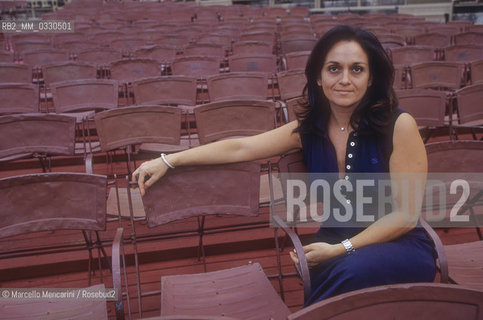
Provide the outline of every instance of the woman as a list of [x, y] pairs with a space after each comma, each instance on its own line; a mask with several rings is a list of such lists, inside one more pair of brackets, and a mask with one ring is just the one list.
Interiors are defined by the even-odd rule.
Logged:
[[[221, 141], [159, 158], [144, 163], [133, 173], [133, 180], [137, 180], [142, 194], [171, 167], [191, 165], [219, 164], [269, 158], [302, 149], [308, 172], [337, 172], [343, 178], [354, 172], [373, 172], [390, 173], [393, 185], [401, 184], [399, 173], [417, 173], [424, 184], [427, 165], [426, 152], [414, 119], [397, 108], [397, 100], [392, 87], [394, 69], [386, 53], [376, 38], [370, 33], [347, 26], [338, 26], [326, 33], [317, 43], [310, 56], [305, 70], [307, 81], [305, 91], [308, 102], [298, 120], [257, 136]], [[389, 212], [382, 218], [365, 228], [321, 228], [314, 242], [303, 248], [311, 271], [312, 294], [307, 304], [349, 291], [377, 285], [408, 282], [432, 282], [435, 275], [435, 266], [432, 246], [422, 230], [417, 228], [418, 210], [423, 194], [412, 189], [407, 202], [411, 204], [407, 210], [398, 209]], [[291, 252], [291, 258], [297, 263], [297, 256]], [[396, 197], [395, 201], [403, 202], [401, 198]]]

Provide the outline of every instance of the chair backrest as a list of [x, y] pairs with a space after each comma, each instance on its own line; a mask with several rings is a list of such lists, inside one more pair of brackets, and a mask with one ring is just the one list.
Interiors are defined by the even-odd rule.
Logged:
[[111, 62], [109, 66], [110, 74], [110, 78], [125, 83], [132, 82], [143, 78], [150, 77], [161, 76], [161, 67], [159, 62], [151, 59], [128, 59], [126, 60], [122, 60]]
[[417, 45], [424, 45], [436, 47], [440, 48], [445, 47], [450, 45], [451, 35], [446, 33], [425, 33], [414, 36], [414, 43]]
[[482, 44], [483, 42], [483, 33], [481, 32], [477, 32], [471, 31], [469, 32], [459, 33], [454, 35], [454, 41], [456, 45], [473, 44]]
[[136, 104], [169, 104], [193, 106], [196, 104], [197, 84], [196, 78], [181, 76], [169, 76], [163, 77], [148, 78], [133, 82], [134, 100]]
[[155, 45], [168, 46], [173, 46], [177, 48], [181, 48], [185, 46], [190, 42], [189, 37], [176, 35], [172, 34], [168, 34], [161, 37], [152, 40], [152, 41]]
[[28, 84], [32, 83], [32, 66], [23, 64], [5, 63], [0, 63], [0, 83], [24, 83]]
[[332, 22], [330, 23], [319, 23], [313, 26], [314, 30], [316, 33], [318, 38], [322, 37], [324, 34], [336, 26], [342, 24], [339, 22], [332, 23]]
[[239, 41], [261, 41], [269, 43], [274, 43], [275, 39], [275, 34], [274, 32], [264, 31], [255, 31], [251, 32], [241, 33]]
[[271, 17], [283, 17], [287, 15], [287, 10], [286, 8], [278, 7], [266, 7], [262, 9], [263, 13], [264, 16]]
[[410, 89], [406, 90], [396, 90], [397, 97], [401, 108], [410, 113], [415, 119], [418, 125], [418, 126], [431, 127], [439, 127], [445, 125], [445, 115], [448, 99], [446, 93], [441, 91], [426, 89]]
[[52, 114], [23, 114], [0, 116], [0, 158], [10, 157], [27, 153], [37, 153], [51, 155], [73, 155], [75, 147], [75, 118], [67, 116]]
[[142, 38], [134, 37], [120, 37], [122, 38], [117, 38], [109, 41], [109, 47], [120, 50], [125, 51], [131, 52], [138, 48], [142, 47], [142, 46], [146, 45], [146, 41]]
[[71, 41], [86, 41], [88, 40], [88, 36], [86, 34], [79, 32], [75, 33], [61, 33], [55, 34], [52, 40], [54, 45], [55, 46], [56, 46], [61, 43]]
[[196, 107], [194, 111], [199, 139], [201, 144], [205, 144], [211, 142], [232, 137], [251, 136], [271, 130], [275, 127], [275, 103], [270, 101], [246, 100], [224, 100], [203, 105]]
[[483, 59], [482, 59], [480, 60], [479, 60], [471, 62], [470, 66], [471, 82], [472, 84], [476, 84], [483, 83]]
[[91, 36], [90, 35], [91, 40], [95, 41], [101, 44], [123, 36], [125, 36], [125, 34], [121, 32], [117, 31], [103, 31], [96, 33]]
[[399, 47], [391, 48], [391, 55], [393, 64], [403, 65], [407, 65], [419, 62], [433, 61], [435, 57], [435, 52], [434, 48], [427, 46], [406, 46], [404, 47]]
[[273, 42], [255, 41], [238, 41], [233, 43], [232, 48], [233, 55], [259, 54], [264, 55], [269, 55], [273, 53]]
[[16, 83], [14, 84], [6, 83], [4, 84], [0, 84], [0, 96], [2, 97], [0, 100], [0, 114], [19, 113], [34, 113], [39, 112], [39, 90], [37, 85], [31, 84], [22, 84]]
[[277, 72], [277, 63], [276, 56], [272, 55], [233, 55], [229, 57], [229, 64], [230, 72], [253, 72], [251, 71], [273, 73]]
[[483, 292], [476, 290], [454, 285], [429, 283], [421, 284], [403, 284], [383, 286], [354, 291], [316, 303], [288, 316], [288, 320], [329, 319], [378, 319], [382, 317], [389, 319], [413, 319], [417, 320], [430, 319], [439, 319], [443, 320], [456, 319], [468, 319], [481, 320], [483, 312]]
[[56, 48], [71, 52], [71, 53], [75, 53], [79, 51], [88, 49], [89, 48], [97, 48], [101, 45], [99, 43], [91, 41], [79, 40], [72, 40], [68, 41], [65, 41], [60, 43], [56, 45]]
[[478, 125], [483, 125], [483, 109], [481, 106], [483, 99], [483, 83], [474, 85], [467, 86], [455, 92], [456, 99], [460, 124], [465, 124], [474, 121], [478, 121]]
[[426, 144], [426, 149], [428, 157], [428, 172], [483, 172], [483, 162], [481, 161], [483, 154], [483, 141], [463, 140], [458, 140], [456, 141], [449, 141], [437, 142]]
[[114, 61], [116, 61], [122, 58], [122, 53], [119, 51], [111, 48], [105, 47], [98, 47], [100, 48], [95, 48], [83, 50], [77, 53], [77, 60], [87, 62], [99, 64], [108, 64]]
[[392, 33], [380, 33], [382, 34], [377, 34], [377, 37], [380, 42], [385, 49], [397, 47], [401, 47], [406, 45], [406, 40], [404, 39], [406, 38], [401, 35], [396, 34]]
[[431, 23], [427, 25], [428, 34], [429, 33], [434, 33], [447, 35], [451, 36], [455, 34], [459, 33], [462, 31], [462, 27], [460, 25], [454, 24]]
[[297, 21], [292, 22], [288, 23], [282, 23], [281, 26], [280, 36], [282, 39], [285, 38], [292, 37], [298, 35], [301, 37], [313, 37], [314, 33], [311, 25], [303, 20], [301, 22]]
[[303, 96], [303, 90], [306, 84], [306, 79], [304, 69], [295, 70], [277, 73], [278, 84], [280, 93], [281, 99], [285, 101], [294, 98]]
[[168, 172], [162, 179], [152, 186], [143, 198], [143, 202], [149, 227], [153, 227], [171, 222], [196, 216], [222, 214], [233, 215], [258, 216], [259, 204], [260, 164], [253, 162], [231, 164], [189, 167], [184, 167]]
[[310, 51], [295, 51], [297, 52], [292, 52], [285, 55], [286, 66], [287, 70], [301, 69], [305, 69], [308, 59], [310, 55]]
[[432, 62], [427, 62], [411, 65], [411, 83], [413, 88], [440, 88], [459, 89], [462, 85], [464, 81], [464, 65], [454, 62], [434, 61]]
[[69, 53], [66, 51], [62, 51], [58, 49], [38, 49], [40, 50], [22, 52], [22, 57], [23, 63], [34, 66], [38, 66], [55, 63], [67, 61], [69, 60]]
[[478, 32], [483, 32], [483, 25], [479, 24], [473, 24], [469, 26], [469, 31]]
[[213, 102], [225, 99], [250, 99], [263, 100], [267, 98], [268, 94], [268, 73], [244, 72], [233, 72], [229, 73], [225, 73], [207, 78], [209, 99]]
[[0, 50], [0, 62], [5, 63], [13, 63], [14, 61], [14, 56], [12, 52], [8, 51]]
[[116, 149], [134, 144], [147, 143], [159, 143], [176, 145], [180, 143], [181, 110], [175, 107], [159, 106], [132, 106], [104, 111], [96, 114], [95, 119], [96, 127], [102, 151], [106, 152]]
[[172, 75], [179, 75], [199, 77], [205, 77], [216, 74], [220, 73], [220, 57], [198, 56], [194, 56], [190, 57], [186, 56], [175, 59], [171, 64]]
[[415, 26], [406, 24], [400, 25], [402, 24], [397, 24], [391, 25], [393, 24], [388, 24], [387, 27], [389, 27], [389, 31], [399, 35], [404, 36], [408, 41], [412, 37], [416, 35], [424, 33], [424, 28], [423, 28], [419, 26]]
[[222, 58], [225, 56], [224, 46], [220, 44], [212, 43], [195, 43], [189, 45], [183, 49], [183, 55], [186, 56], [212, 56]]
[[311, 51], [315, 45], [316, 43], [316, 39], [307, 35], [303, 36], [293, 37], [282, 39], [281, 42], [281, 46], [282, 52], [283, 54], [287, 54], [292, 52], [307, 51]]
[[202, 43], [211, 43], [224, 46], [222, 47], [227, 50], [231, 49], [232, 40], [233, 40], [231, 35], [228, 34], [218, 33], [207, 34], [201, 33], [197, 39], [197, 42]]
[[133, 56], [137, 58], [146, 58], [155, 60], [161, 63], [172, 62], [176, 57], [176, 48], [172, 46], [164, 46], [156, 45], [151, 47], [140, 48], [134, 51]]
[[459, 45], [451, 46], [444, 48], [444, 57], [446, 61], [462, 61], [467, 62], [476, 60], [483, 59], [483, 46], [472, 44], [465, 44]]
[[13, 48], [15, 53], [23, 56], [23, 52], [30, 50], [34, 50], [47, 49], [52, 48], [52, 44], [50, 40], [25, 40], [23, 41], [16, 41], [12, 43]]
[[96, 80], [84, 79], [82, 80], [76, 80], [53, 83], [51, 85], [54, 106], [57, 113], [67, 112], [99, 110], [103, 110], [115, 108], [118, 106], [118, 82], [113, 80], [98, 79]]
[[282, 156], [279, 160], [278, 165], [280, 172], [287, 173], [304, 173], [308, 172], [304, 162], [303, 161], [303, 153], [301, 152], [293, 152], [295, 153], [290, 153]]
[[44, 231], [63, 229], [86, 230], [104, 230], [106, 225], [106, 206], [107, 180], [106, 176], [76, 173], [43, 173], [18, 176], [0, 179], [0, 200], [3, 206], [0, 224], [0, 238], [8, 237], [21, 234]]
[[92, 79], [97, 79], [97, 67], [96, 65], [83, 62], [65, 62], [65, 63], [46, 65], [42, 66], [42, 73], [45, 85], [50, 85], [51, 83], [65, 81], [69, 80]]

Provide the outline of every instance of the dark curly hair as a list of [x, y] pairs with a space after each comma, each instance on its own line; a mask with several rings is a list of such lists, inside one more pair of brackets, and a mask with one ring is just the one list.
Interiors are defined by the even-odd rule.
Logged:
[[295, 131], [301, 134], [311, 134], [322, 135], [324, 130], [317, 123], [326, 123], [330, 115], [330, 109], [329, 102], [317, 82], [328, 53], [337, 42], [344, 41], [354, 41], [358, 43], [367, 55], [372, 83], [351, 117], [350, 124], [354, 129], [365, 121], [365, 131], [360, 133], [383, 135], [388, 133], [398, 104], [397, 98], [392, 86], [394, 79], [394, 69], [391, 59], [376, 37], [370, 32], [347, 25], [339, 25], [330, 30], [317, 42], [310, 55], [305, 70], [307, 82], [304, 91], [304, 99], [296, 113], [299, 124]]

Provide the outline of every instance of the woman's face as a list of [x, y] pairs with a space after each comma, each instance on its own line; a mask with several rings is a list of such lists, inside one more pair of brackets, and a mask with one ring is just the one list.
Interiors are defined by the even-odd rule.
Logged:
[[369, 68], [368, 57], [359, 44], [355, 41], [340, 41], [333, 46], [328, 53], [324, 62], [318, 82], [329, 102], [332, 109], [337, 108], [355, 108], [362, 99], [371, 83], [371, 78]]

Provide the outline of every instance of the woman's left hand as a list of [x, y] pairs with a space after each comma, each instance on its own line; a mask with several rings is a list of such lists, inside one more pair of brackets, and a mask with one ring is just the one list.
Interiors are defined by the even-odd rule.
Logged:
[[[319, 264], [337, 256], [338, 255], [344, 253], [340, 249], [341, 244], [332, 245], [328, 243], [322, 242], [317, 242], [309, 244], [303, 247], [308, 266], [310, 268], [317, 266]], [[295, 252], [291, 251], [290, 256], [294, 263], [298, 264], [299, 261]]]

